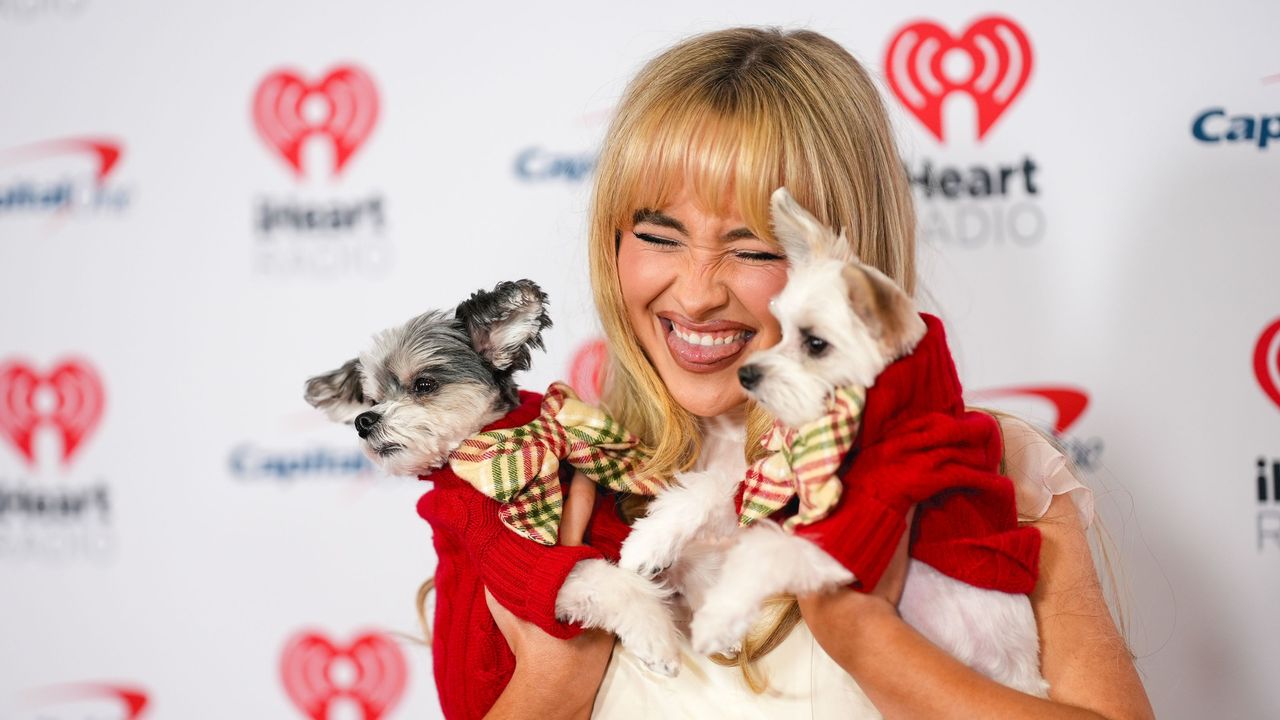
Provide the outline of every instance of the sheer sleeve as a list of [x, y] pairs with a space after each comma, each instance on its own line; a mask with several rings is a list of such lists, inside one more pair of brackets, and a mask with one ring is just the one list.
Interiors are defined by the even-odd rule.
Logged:
[[1091, 525], [1094, 514], [1094, 502], [1092, 492], [1071, 471], [1066, 458], [1055, 446], [1025, 421], [1007, 416], [998, 416], [1004, 438], [1006, 473], [1014, 483], [1019, 520], [1034, 521], [1043, 517], [1055, 495], [1068, 494], [1075, 504], [1084, 527]]

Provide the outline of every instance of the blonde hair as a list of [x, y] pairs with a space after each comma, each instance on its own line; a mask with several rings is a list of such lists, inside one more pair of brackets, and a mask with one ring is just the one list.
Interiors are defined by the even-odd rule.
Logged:
[[[882, 270], [910, 296], [915, 297], [915, 212], [909, 182], [897, 150], [881, 96], [867, 71], [841, 46], [817, 32], [741, 27], [712, 32], [686, 39], [649, 61], [628, 85], [611, 121], [597, 164], [588, 231], [591, 284], [610, 358], [602, 404], [652, 452], [652, 471], [665, 476], [692, 466], [702, 448], [697, 420], [675, 401], [640, 347], [621, 296], [616, 253], [621, 230], [631, 227], [637, 209], [661, 209], [686, 187], [703, 209], [715, 212], [733, 200], [755, 236], [772, 242], [768, 208], [771, 191], [783, 185], [825, 225], [844, 229], [861, 261]], [[752, 664], [779, 645], [801, 619], [795, 597], [783, 596], [769, 600], [762, 621], [749, 633], [736, 657], [713, 657], [718, 663], [739, 666], [749, 687], [762, 693], [768, 684]], [[753, 405], [748, 410], [747, 460], [758, 457], [758, 440], [772, 420]], [[425, 607], [430, 580], [420, 590], [416, 603], [426, 636]], [[629, 514], [635, 497], [621, 503]]]
[[[594, 297], [607, 341], [610, 365], [603, 402], [610, 412], [651, 447], [654, 473], [665, 474], [690, 467], [701, 448], [696, 420], [674, 400], [641, 349], [628, 319], [619, 288], [616, 251], [619, 231], [630, 227], [637, 209], [664, 207], [687, 182], [692, 196], [707, 209], [723, 208], [731, 191], [747, 225], [760, 239], [773, 240], [768, 215], [770, 193], [782, 184], [824, 224], [846, 228], [861, 259], [886, 273], [910, 294], [915, 285], [914, 248], [915, 215], [907, 176], [898, 156], [881, 98], [869, 75], [848, 52], [826, 37], [811, 31], [782, 32], [776, 29], [734, 28], [688, 38], [650, 61], [629, 84], [611, 122], [599, 159], [588, 232], [590, 271]], [[761, 434], [768, 423], [762, 412], [750, 412], [749, 429]]]
[[[686, 39], [649, 61], [629, 84], [615, 112], [599, 157], [588, 231], [591, 283], [611, 360], [602, 404], [649, 447], [654, 474], [668, 475], [691, 466], [702, 449], [696, 419], [676, 402], [640, 347], [622, 299], [617, 268], [618, 238], [640, 208], [661, 209], [684, 188], [705, 209], [714, 212], [733, 200], [755, 236], [773, 242], [769, 220], [769, 198], [774, 189], [785, 185], [797, 201], [828, 226], [845, 229], [860, 260], [883, 271], [911, 296], [915, 289], [915, 213], [909, 184], [879, 92], [867, 71], [840, 45], [817, 32], [742, 27], [712, 32]], [[717, 657], [717, 662], [740, 665], [750, 687], [761, 692], [766, 684], [750, 664], [777, 646], [801, 618], [794, 597], [772, 599], [763, 622], [747, 637], [735, 658]], [[760, 408], [748, 409], [748, 461], [758, 452], [758, 439], [772, 421]]]

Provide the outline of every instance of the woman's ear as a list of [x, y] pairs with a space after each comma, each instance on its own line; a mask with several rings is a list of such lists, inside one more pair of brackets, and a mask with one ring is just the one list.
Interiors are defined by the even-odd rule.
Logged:
[[531, 361], [531, 348], [543, 348], [541, 332], [552, 324], [547, 311], [548, 298], [536, 283], [527, 279], [513, 282], [507, 281], [500, 283], [491, 291], [478, 291], [456, 308], [455, 317], [469, 333], [473, 348], [498, 371], [515, 371], [528, 369]]

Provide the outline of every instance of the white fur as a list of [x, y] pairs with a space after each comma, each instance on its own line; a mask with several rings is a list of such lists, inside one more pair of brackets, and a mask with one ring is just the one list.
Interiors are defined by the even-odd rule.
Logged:
[[[706, 472], [685, 475], [651, 504], [648, 515], [636, 523], [622, 551], [623, 566], [647, 575], [669, 567], [666, 577], [696, 607], [691, 627], [693, 649], [705, 653], [732, 651], [758, 619], [765, 599], [775, 595], [820, 593], [845, 586], [856, 578], [817, 546], [765, 519], [736, 532], [734, 498], [737, 480]], [[878, 375], [895, 357], [887, 357], [883, 340], [873, 336], [866, 321], [852, 308], [844, 270], [855, 261], [849, 242], [822, 226], [781, 188], [773, 195], [773, 224], [791, 262], [787, 286], [770, 307], [784, 329], [781, 343], [750, 358], [761, 378], [748, 392], [789, 426], [804, 425], [824, 413], [831, 389], [853, 383], [870, 388]], [[922, 563], [911, 560], [899, 609], [904, 619], [932, 641], [978, 671], [1017, 690], [1044, 697], [1048, 687], [1039, 671], [1039, 640], [1028, 596], [980, 589], [955, 580]], [[904, 353], [924, 335], [924, 323], [911, 311], [914, 320], [905, 324]], [[862, 266], [869, 282], [893, 284], [882, 273]], [[814, 355], [805, 344], [814, 336], [827, 341], [826, 349]], [[709, 536], [720, 540], [718, 544], [690, 543]], [[696, 546], [687, 564], [682, 553]]]
[[[496, 394], [491, 387], [477, 384], [455, 383], [442, 388], [428, 408], [406, 396], [373, 407], [382, 417], [375, 431], [362, 441], [362, 447], [371, 460], [381, 465], [385, 472], [394, 475], [421, 475], [443, 466], [449, 455], [462, 441], [501, 416], [500, 412], [488, 412], [477, 417], [477, 408], [492, 408]], [[384, 457], [379, 456], [376, 449], [390, 443], [399, 443], [404, 449]]]
[[998, 682], [1031, 695], [1047, 698], [1048, 684], [1041, 675], [1039, 667], [1039, 641], [1035, 618], [1028, 596], [978, 588], [956, 580], [919, 561], [911, 560], [898, 611], [905, 621], [937, 645], [965, 664]]
[[736, 647], [759, 618], [765, 600], [777, 594], [804, 594], [821, 592], [851, 583], [855, 579], [851, 573], [810, 541], [783, 531], [777, 524], [767, 520], [762, 520], [741, 531], [727, 553], [718, 581], [707, 593], [705, 601], [696, 611], [691, 625], [692, 645], [696, 651], [708, 654], [729, 651]]
[[601, 628], [611, 631], [648, 669], [669, 677], [676, 676], [680, 666], [677, 630], [666, 602], [669, 592], [665, 588], [604, 560], [591, 559], [578, 562], [568, 575], [557, 596], [556, 615], [561, 621], [581, 623], [584, 628]]
[[674, 482], [650, 503], [646, 516], [635, 521], [621, 550], [619, 566], [651, 578], [674, 563], [682, 549], [697, 536], [727, 537], [736, 530], [737, 520], [731, 500], [740, 479], [716, 472], [680, 473]]

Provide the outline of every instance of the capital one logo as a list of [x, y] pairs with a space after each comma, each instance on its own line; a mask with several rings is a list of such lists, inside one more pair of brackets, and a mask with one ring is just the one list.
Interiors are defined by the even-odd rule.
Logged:
[[1255, 347], [1253, 359], [1255, 375], [1263, 391], [1273, 403], [1280, 407], [1280, 318], [1276, 318], [1261, 334]]
[[332, 69], [326, 76], [313, 84], [291, 70], [280, 70], [267, 75], [258, 86], [254, 96], [252, 110], [255, 126], [260, 136], [293, 170], [298, 177], [304, 176], [302, 157], [304, 143], [315, 135], [330, 140], [334, 150], [333, 175], [339, 175], [373, 130], [379, 115], [379, 103], [377, 91], [371, 77], [361, 68], [351, 65], [342, 65]]
[[326, 720], [333, 706], [343, 701], [354, 703], [361, 711], [360, 716], [366, 720], [379, 720], [397, 704], [405, 689], [407, 677], [406, 663], [398, 646], [383, 635], [372, 633], [361, 635], [345, 647], [337, 645], [319, 632], [307, 631], [298, 634], [287, 644], [281, 658], [280, 672], [286, 693], [304, 715], [313, 720]]
[[908, 25], [897, 32], [890, 42], [884, 61], [889, 86], [905, 107], [941, 142], [945, 142], [943, 124], [943, 103], [952, 92], [968, 94], [976, 104], [978, 140], [982, 140], [1024, 88], [1030, 76], [1033, 64], [1032, 48], [1025, 32], [1012, 20], [999, 16], [986, 16], [974, 21], [958, 38], [933, 21], [919, 21]]
[[32, 700], [31, 705], [38, 707], [41, 720], [63, 717], [69, 718], [100, 717], [118, 717], [124, 720], [141, 720], [150, 702], [147, 692], [140, 687], [101, 683], [77, 683], [46, 688], [28, 693]]
[[1087, 393], [1074, 388], [1059, 386], [1025, 386], [984, 390], [972, 394], [974, 398], [982, 400], [1006, 398], [1032, 398], [1047, 402], [1054, 409], [1055, 417], [1051, 424], [1054, 432], [1060, 436], [1070, 429], [1081, 416], [1087, 407], [1089, 400]]
[[0, 434], [28, 464], [35, 465], [34, 439], [36, 430], [45, 425], [55, 427], [62, 440], [62, 462], [68, 463], [100, 421], [105, 397], [102, 381], [92, 367], [83, 360], [64, 360], [44, 374], [20, 361], [0, 362]]
[[84, 137], [75, 137], [44, 141], [6, 150], [0, 154], [0, 160], [7, 162], [33, 159], [47, 156], [66, 155], [80, 155], [89, 157], [94, 163], [94, 180], [99, 185], [104, 184], [108, 177], [115, 168], [122, 154], [122, 144], [111, 139]]

